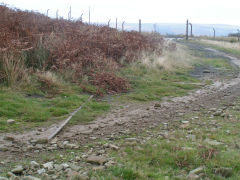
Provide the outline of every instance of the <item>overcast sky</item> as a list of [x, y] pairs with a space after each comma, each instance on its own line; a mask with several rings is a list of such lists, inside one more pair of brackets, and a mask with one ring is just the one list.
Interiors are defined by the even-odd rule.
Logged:
[[240, 25], [240, 0], [143, 0], [145, 1], [137, 0], [66, 0], [0, 0], [0, 2], [22, 9], [38, 11], [46, 14], [48, 8], [49, 10], [49, 16], [54, 17], [58, 8], [59, 10], [59, 15], [62, 16], [67, 17], [70, 5], [72, 8], [72, 17], [79, 18], [83, 12], [83, 20], [88, 21], [88, 8], [91, 7], [91, 21], [96, 22], [107, 22], [110, 18], [114, 22], [117, 16], [119, 21], [124, 21], [133, 23], [138, 21], [141, 18], [143, 23], [185, 23], [187, 17], [192, 23], [213, 24], [221, 24]]

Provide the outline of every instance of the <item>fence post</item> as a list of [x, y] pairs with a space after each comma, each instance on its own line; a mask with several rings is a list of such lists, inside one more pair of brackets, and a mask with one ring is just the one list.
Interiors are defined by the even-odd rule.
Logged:
[[111, 19], [109, 19], [108, 23], [108, 27], [110, 27], [110, 23]]
[[80, 17], [80, 21], [83, 22], [83, 17], [82, 19], [83, 14], [83, 12]]
[[238, 34], [237, 33], [238, 41], [240, 41], [240, 30], [238, 29], [237, 28]]
[[117, 18], [116, 19], [116, 29], [118, 29], [118, 25]]
[[139, 33], [141, 33], [141, 19], [139, 19]]
[[192, 30], [192, 23], [189, 23], [191, 27], [190, 37], [193, 37]]
[[215, 39], [216, 33], [215, 28], [213, 28], [214, 35], [214, 39]]
[[56, 19], [58, 19], [58, 14], [59, 10], [57, 8], [56, 15]]
[[189, 24], [187, 19], [186, 28], [186, 40], [188, 40], [188, 24]]
[[49, 10], [48, 8], [47, 11], [47, 15], [48, 17]]
[[123, 21], [122, 26], [122, 31], [124, 31], [124, 25], [125, 21]]
[[68, 15], [68, 20], [71, 20], [71, 5], [70, 8]]
[[91, 22], [91, 10], [89, 6], [89, 25]]

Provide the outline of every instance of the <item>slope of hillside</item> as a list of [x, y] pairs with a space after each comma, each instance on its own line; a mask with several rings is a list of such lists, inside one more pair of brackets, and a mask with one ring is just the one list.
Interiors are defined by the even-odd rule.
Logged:
[[[13, 83], [23, 78], [23, 70], [25, 73], [30, 69], [36, 72], [36, 69], [43, 71], [52, 71], [60, 74], [69, 81], [81, 84], [83, 88], [89, 83], [96, 86], [99, 93], [109, 93], [125, 91], [129, 88], [127, 81], [115, 75], [116, 70], [125, 64], [136, 60], [143, 51], [161, 54], [162, 50], [163, 40], [160, 36], [156, 36], [152, 35], [144, 36], [136, 32], [120, 32], [112, 28], [85, 24], [80, 21], [69, 21], [62, 19], [51, 19], [39, 13], [23, 11], [16, 9], [10, 9], [4, 6], [0, 6], [0, 54], [2, 60], [0, 66], [0, 79], [2, 82]], [[21, 71], [17, 75], [15, 70], [15, 77], [11, 77], [10, 67], [6, 70], [6, 64], [14, 66], [19, 69], [21, 65]], [[21, 59], [21, 62], [14, 60], [15, 59]], [[87, 79], [87, 82], [83, 82], [82, 79]], [[9, 59], [13, 60], [10, 64]]]

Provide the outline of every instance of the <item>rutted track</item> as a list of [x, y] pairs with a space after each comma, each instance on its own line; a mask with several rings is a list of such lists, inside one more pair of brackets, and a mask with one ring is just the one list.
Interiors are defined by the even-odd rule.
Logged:
[[[103, 117], [98, 118], [93, 122], [86, 125], [79, 125], [66, 127], [54, 140], [58, 146], [57, 148], [61, 148], [65, 140], [80, 145], [104, 139], [114, 139], [123, 134], [140, 133], [147, 129], [150, 129], [155, 127], [162, 123], [170, 121], [177, 121], [181, 118], [182, 114], [194, 111], [198, 111], [203, 108], [207, 109], [213, 107], [217, 107], [222, 99], [226, 102], [226, 105], [230, 105], [235, 98], [240, 96], [240, 76], [228, 80], [222, 81], [217, 81], [213, 84], [196, 91], [192, 92], [187, 96], [167, 99], [161, 102], [154, 102], [147, 104], [134, 104], [136, 103], [127, 104], [122, 108], [115, 109]], [[36, 143], [37, 139], [47, 138], [48, 136], [58, 125], [53, 125], [52, 127], [44, 129], [41, 133], [35, 130], [21, 134], [9, 134], [1, 135], [0, 141], [1, 143], [0, 148], [7, 147], [8, 151], [4, 152], [0, 150], [0, 157], [3, 158], [8, 154], [14, 155], [21, 155], [22, 159], [28, 150], [26, 147]], [[230, 59], [234, 64], [240, 67], [240, 60], [239, 60], [224, 53], [209, 48], [206, 51], [210, 52], [214, 55]], [[52, 144], [46, 144], [42, 146], [41, 151], [49, 150], [53, 150]], [[5, 135], [9, 136], [13, 136], [15, 140], [13, 141], [2, 140]], [[34, 147], [31, 152], [34, 154]]]

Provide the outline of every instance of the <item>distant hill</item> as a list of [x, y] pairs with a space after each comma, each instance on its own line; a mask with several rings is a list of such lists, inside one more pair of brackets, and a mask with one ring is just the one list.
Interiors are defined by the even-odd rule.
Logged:
[[[196, 36], [205, 36], [203, 35], [212, 36], [213, 34], [213, 27], [215, 28], [216, 32], [216, 36], [228, 36], [229, 33], [236, 33], [238, 28], [239, 30], [240, 28], [240, 26], [229, 25], [213, 24], [193, 24], [193, 34]], [[146, 31], [149, 32], [154, 31], [154, 29], [158, 32], [163, 35], [172, 34], [176, 35], [177, 34], [185, 34], [186, 30], [186, 24], [174, 23], [143, 23], [142, 26], [142, 31]], [[138, 31], [138, 27], [139, 28], [137, 23], [126, 23], [124, 29], [127, 30], [134, 30]], [[121, 28], [121, 24], [119, 24], [119, 29]], [[112, 28], [116, 26], [112, 24]]]

